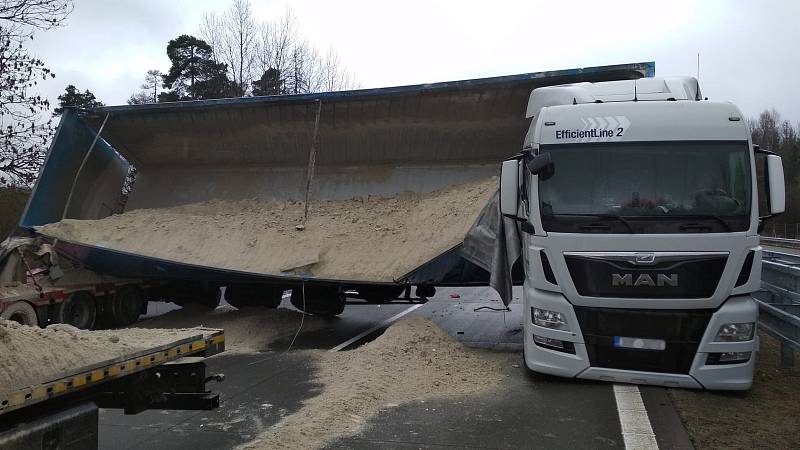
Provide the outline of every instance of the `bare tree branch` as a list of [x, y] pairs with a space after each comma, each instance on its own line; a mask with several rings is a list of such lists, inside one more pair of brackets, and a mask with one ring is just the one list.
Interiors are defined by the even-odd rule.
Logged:
[[349, 89], [355, 85], [352, 75], [344, 69], [339, 57], [332, 48], [324, 56], [311, 44], [301, 37], [298, 21], [292, 10], [287, 8], [285, 14], [271, 22], [258, 24], [253, 17], [249, 0], [234, 0], [227, 11], [219, 15], [210, 11], [205, 14], [200, 29], [201, 36], [214, 49], [214, 56], [218, 61], [228, 65], [230, 79], [242, 89], [240, 95], [250, 94], [257, 95], [292, 94]]
[[63, 23], [64, 19], [73, 11], [73, 4], [71, 0], [2, 0], [0, 3], [0, 21], [4, 21], [21, 26], [44, 30], [59, 26]]
[[213, 49], [215, 59], [219, 62], [227, 64], [230, 78], [239, 89], [239, 95], [246, 94], [253, 79], [253, 70], [256, 58], [258, 26], [252, 14], [252, 9], [249, 0], [234, 0], [229, 9], [219, 16], [213, 13], [205, 13], [200, 32], [201, 36]]
[[13, 184], [27, 185], [33, 182], [45, 157], [49, 141], [53, 131], [51, 115], [45, 114], [50, 108], [49, 100], [35, 93], [40, 82], [56, 76], [40, 59], [30, 55], [24, 45], [32, 39], [35, 30], [46, 30], [60, 25], [73, 8], [72, 0], [0, 0], [0, 185]]

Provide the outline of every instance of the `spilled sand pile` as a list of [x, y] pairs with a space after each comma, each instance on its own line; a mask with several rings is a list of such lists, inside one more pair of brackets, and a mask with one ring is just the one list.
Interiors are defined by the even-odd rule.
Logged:
[[317, 381], [324, 386], [321, 394], [306, 401], [301, 409], [262, 434], [255, 440], [242, 446], [249, 449], [306, 449], [317, 448], [337, 437], [354, 434], [365, 425], [367, 419], [381, 410], [416, 400], [475, 394], [497, 385], [495, 381], [507, 375], [517, 355], [491, 353], [465, 347], [427, 319], [413, 316], [395, 324], [376, 340], [352, 351], [331, 353], [308, 352], [314, 356], [319, 370]]
[[54, 324], [44, 329], [22, 325], [16, 322], [0, 319], [0, 395], [5, 395], [18, 389], [54, 380], [61, 376], [70, 375], [88, 366], [190, 337], [203, 334], [203, 330], [191, 329], [131, 329], [92, 331], [81, 330], [65, 324]]
[[309, 218], [303, 230], [295, 229], [302, 221], [304, 206], [301, 202], [251, 199], [235, 201], [215, 200], [169, 208], [135, 210], [99, 220], [66, 220], [36, 228], [40, 233], [63, 239], [182, 262], [268, 274], [308, 273], [321, 278], [368, 281], [393, 281], [461, 242], [480, 212], [497, 188], [497, 177], [485, 180], [449, 187], [426, 194], [405, 193], [390, 197], [371, 197], [331, 201], [312, 201], [309, 205]]
[[[280, 308], [270, 309], [259, 307], [237, 309], [230, 306], [221, 306], [213, 310], [197, 305], [188, 304], [184, 308], [170, 312], [160, 316], [138, 322], [135, 326], [139, 328], [184, 328], [197, 327], [220, 328], [225, 330], [225, 341], [226, 353], [237, 352], [247, 353], [267, 350], [276, 341], [286, 341], [291, 339], [297, 331], [301, 321], [302, 313], [293, 309]], [[331, 322], [319, 316], [305, 315], [301, 332], [305, 333], [321, 329]]]

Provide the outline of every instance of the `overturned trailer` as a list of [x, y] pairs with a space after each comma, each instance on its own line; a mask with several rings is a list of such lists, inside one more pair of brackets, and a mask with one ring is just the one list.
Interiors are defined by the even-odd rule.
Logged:
[[[20, 223], [20, 233], [34, 233], [53, 239], [56, 250], [93, 270], [117, 276], [166, 279], [208, 287], [209, 295], [226, 285], [230, 303], [277, 305], [284, 290], [308, 283], [292, 300], [309, 311], [331, 315], [342, 311], [345, 291], [355, 291], [366, 300], [381, 301], [398, 296], [404, 288], [417, 285], [420, 296], [429, 296], [434, 285], [488, 284], [493, 251], [484, 239], [474, 239], [465, 252], [463, 240], [480, 216], [484, 227], [497, 216], [496, 179], [501, 161], [519, 151], [528, 126], [525, 110], [531, 91], [537, 87], [575, 82], [632, 79], [654, 75], [654, 63], [638, 63], [399, 87], [338, 92], [95, 108], [87, 111], [67, 110]], [[130, 172], [135, 166], [135, 180], [130, 187]]]

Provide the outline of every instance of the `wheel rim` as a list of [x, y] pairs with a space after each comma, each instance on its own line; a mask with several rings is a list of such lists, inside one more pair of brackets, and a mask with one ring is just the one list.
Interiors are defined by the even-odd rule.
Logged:
[[81, 297], [75, 297], [64, 304], [62, 307], [67, 308], [63, 315], [63, 322], [80, 329], [87, 329], [91, 327], [93, 322], [92, 307], [89, 299]]
[[78, 305], [71, 305], [67, 312], [67, 316], [68, 324], [78, 327], [86, 322], [88, 314], [85, 309], [86, 308], [76, 307]]

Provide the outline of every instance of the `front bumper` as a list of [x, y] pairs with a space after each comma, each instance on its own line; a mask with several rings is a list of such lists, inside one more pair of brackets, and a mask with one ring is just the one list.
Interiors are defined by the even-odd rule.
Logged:
[[[749, 296], [732, 296], [719, 308], [706, 314], [691, 311], [640, 310], [641, 314], [631, 314], [628, 324], [621, 322], [609, 327], [607, 318], [620, 316], [620, 310], [609, 309], [605, 315], [602, 309], [594, 309], [592, 325], [588, 326], [585, 311], [579, 310], [581, 322], [574, 307], [559, 293], [526, 288], [525, 309], [525, 364], [533, 371], [566, 377], [675, 387], [702, 388], [713, 390], [745, 390], [751, 387], [759, 337], [745, 342], [714, 342], [717, 330], [724, 323], [757, 322], [758, 308]], [[665, 351], [617, 350], [605, 345], [614, 336], [603, 336], [603, 330], [613, 329], [615, 333], [630, 337], [657, 337], [630, 335], [624, 331], [650, 326], [663, 328], [668, 342]], [[533, 325], [531, 318], [531, 306], [562, 313], [567, 319], [570, 331], [554, 330]], [[709, 353], [752, 352], [748, 362], [717, 365], [707, 364]], [[537, 344], [533, 339], [534, 335], [564, 342], [568, 351], [560, 351]], [[584, 337], [580, 322], [592, 330]], [[679, 335], [685, 335], [683, 342], [678, 339]], [[670, 320], [674, 320], [674, 326], [670, 327]]]

